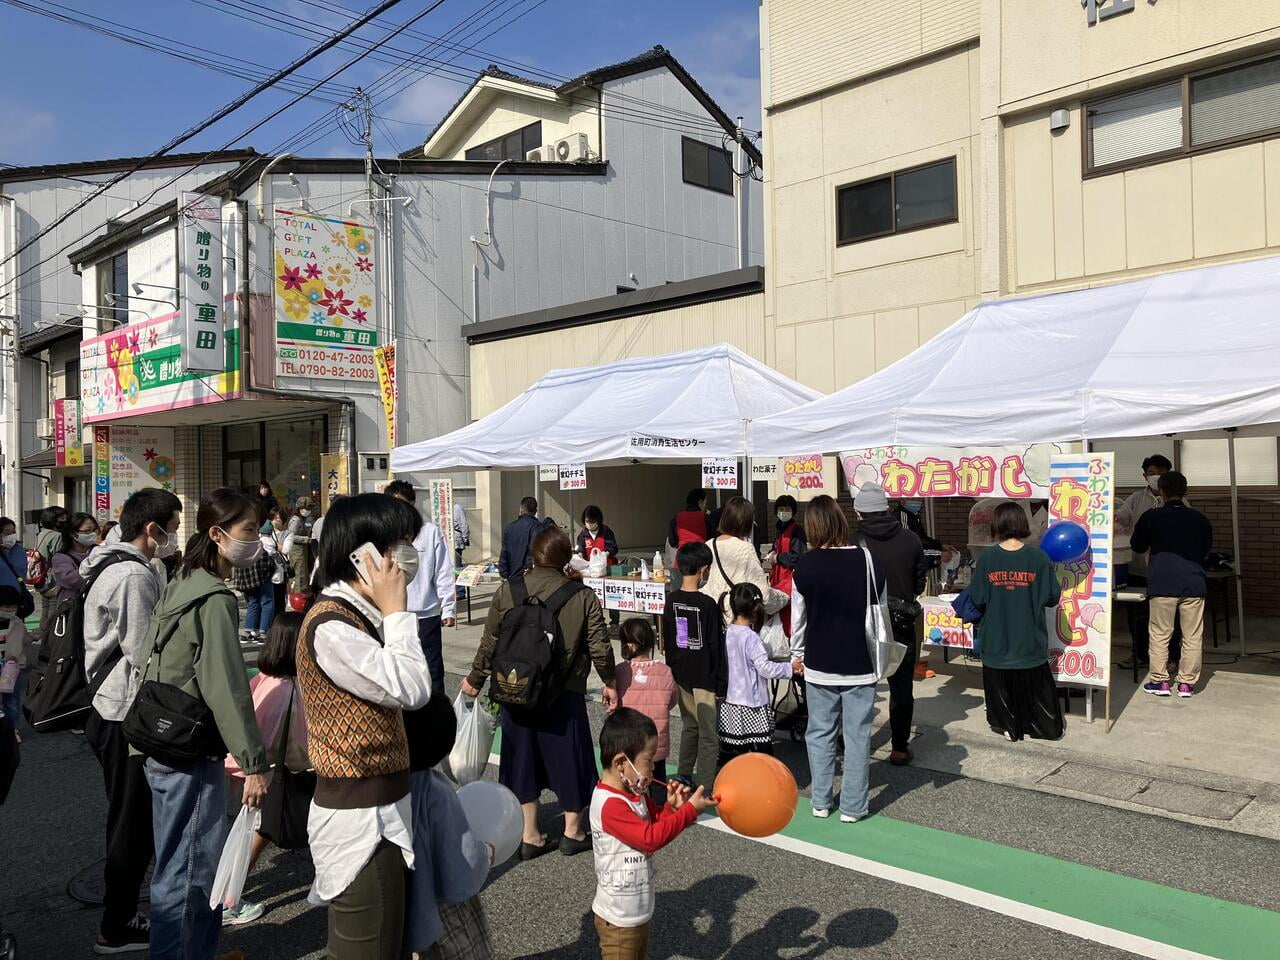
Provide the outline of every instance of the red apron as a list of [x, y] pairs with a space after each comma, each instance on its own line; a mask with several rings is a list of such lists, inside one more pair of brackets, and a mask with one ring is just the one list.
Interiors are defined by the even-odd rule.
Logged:
[[707, 522], [706, 516], [702, 511], [693, 510], [676, 513], [675, 522], [679, 542], [675, 545], [677, 549], [690, 542], [704, 542], [708, 539]]
[[[776, 560], [769, 573], [769, 582], [772, 587], [791, 596], [793, 581], [793, 569], [780, 565]], [[792, 539], [796, 523], [792, 521], [780, 532], [775, 540], [774, 547], [776, 554], [780, 555], [790, 551]], [[791, 638], [791, 608], [789, 602], [779, 613], [787, 637]]]

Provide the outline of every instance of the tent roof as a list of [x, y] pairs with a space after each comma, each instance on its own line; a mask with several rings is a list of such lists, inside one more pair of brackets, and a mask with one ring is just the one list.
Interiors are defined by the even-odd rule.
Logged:
[[1164, 274], [1133, 282], [1064, 293], [983, 303], [915, 352], [862, 381], [813, 402], [757, 420], [750, 425], [751, 455], [776, 456], [895, 444], [960, 446], [1014, 444], [1206, 432], [1241, 427], [1241, 432], [1272, 433], [1280, 418], [1280, 257]]
[[[539, 464], [629, 462], [633, 460], [698, 460], [703, 457], [743, 455], [743, 422], [815, 399], [821, 394], [789, 379], [726, 343], [714, 346], [660, 356], [634, 358], [599, 366], [553, 371], [497, 411], [451, 434], [395, 448], [391, 467], [397, 471], [530, 467]], [[632, 441], [639, 434], [657, 445], [636, 446]], [[710, 431], [707, 424], [724, 424]]]

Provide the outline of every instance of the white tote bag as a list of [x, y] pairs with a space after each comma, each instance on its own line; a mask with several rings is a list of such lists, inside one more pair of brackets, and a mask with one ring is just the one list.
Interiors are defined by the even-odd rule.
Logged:
[[907, 647], [894, 639], [888, 605], [887, 583], [877, 595], [874, 590], [873, 567], [871, 554], [865, 546], [861, 546], [866, 572], [866, 587], [867, 605], [865, 617], [865, 630], [871, 658], [875, 667], [877, 679], [881, 680], [890, 675], [900, 666], [907, 653]]
[[790, 645], [780, 615], [776, 613], [768, 618], [760, 632], [761, 639], [770, 659], [774, 661], [787, 661], [791, 660]]

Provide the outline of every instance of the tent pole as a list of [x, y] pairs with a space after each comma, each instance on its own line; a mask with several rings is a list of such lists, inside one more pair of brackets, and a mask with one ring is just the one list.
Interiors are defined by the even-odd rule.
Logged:
[[1227, 430], [1233, 545], [1235, 576], [1236, 598], [1241, 645], [1240, 650], [1241, 656], [1246, 656], [1246, 631], [1242, 584], [1242, 565], [1239, 518], [1238, 488], [1235, 447], [1235, 427]]

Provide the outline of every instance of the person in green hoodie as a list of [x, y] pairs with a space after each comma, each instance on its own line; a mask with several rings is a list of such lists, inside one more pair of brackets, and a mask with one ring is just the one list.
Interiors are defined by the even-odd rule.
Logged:
[[[262, 549], [258, 531], [262, 521], [260, 502], [232, 487], [214, 490], [199, 506], [196, 533], [190, 540], [182, 563], [157, 605], [143, 647], [143, 681], [153, 680], [178, 687], [207, 704], [226, 749], [245, 772], [243, 802], [250, 807], [260, 806], [268, 785], [269, 762], [256, 720], [238, 633], [238, 603], [225, 581], [235, 569], [250, 566]], [[144, 769], [152, 792], [155, 863], [150, 890], [150, 956], [155, 960], [213, 960], [221, 931], [221, 912], [210, 909], [210, 894], [225, 835], [226, 789], [222, 754], [176, 769], [148, 756]]]

